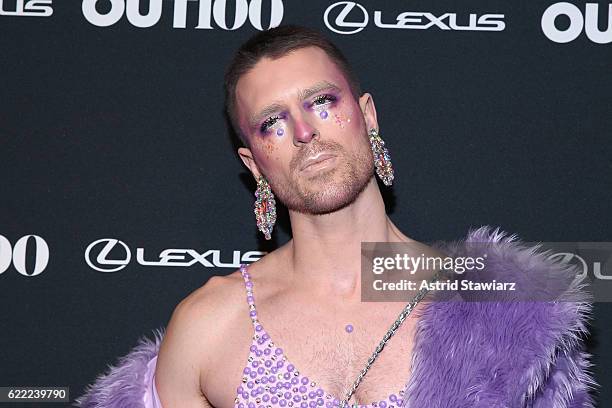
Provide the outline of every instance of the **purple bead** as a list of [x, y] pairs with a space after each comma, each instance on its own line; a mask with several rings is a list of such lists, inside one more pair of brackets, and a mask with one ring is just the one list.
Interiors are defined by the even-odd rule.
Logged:
[[255, 310], [251, 310], [253, 311], [249, 311], [251, 312], [249, 313], [251, 317], [256, 317], [257, 315], [257, 311]]
[[254, 367], [257, 368], [259, 366], [259, 362], [258, 361], [254, 361], [250, 364]]
[[318, 388], [316, 391], [316, 395], [320, 397], [322, 397], [324, 394], [324, 390], [323, 392], [322, 388]]
[[272, 367], [271, 370], [271, 372], [275, 374], [277, 373], [278, 369], [277, 367]]
[[298, 402], [301, 400], [300, 396], [296, 394], [293, 397], [293, 401], [297, 403]]
[[278, 397], [274, 396], [271, 396], [273, 397], [269, 400], [273, 403], [271, 404], [276, 404], [278, 401]]
[[261, 375], [261, 373], [262, 375], [265, 371], [264, 367], [260, 367], [257, 369], [257, 373]]
[[322, 119], [326, 119], [328, 116], [328, 112], [325, 110], [324, 110], [320, 112], [320, 116]]
[[252, 281], [247, 281], [249, 282], [246, 282], [245, 286], [249, 288], [252, 288], [253, 286], [253, 285]]
[[248, 408], [255, 408], [255, 403], [251, 402], [248, 403]]
[[271, 367], [272, 363], [272, 361], [268, 360], [266, 360], [264, 364], [267, 368]]
[[384, 401], [380, 401], [378, 405], [379, 407], [380, 408], [385, 408], [387, 407], [387, 403], [383, 400]]
[[264, 351], [265, 356], [266, 355], [270, 355], [271, 351], [271, 350], [270, 348], [266, 348]]
[[250, 351], [255, 352], [257, 351], [257, 347], [255, 345], [251, 345], [250, 347]]
[[266, 333], [264, 333], [262, 337], [264, 340], [268, 340], [270, 338], [268, 334]]
[[332, 403], [328, 401], [325, 405], [326, 405], [326, 408], [332, 408], [333, 406], [333, 404]]
[[254, 297], [250, 295], [246, 297], [248, 298], [247, 299], [248, 303], [250, 303], [250, 304], [254, 302]]
[[264, 396], [263, 394], [262, 401], [267, 402], [270, 398], [269, 394], [265, 394]]
[[349, 333], [353, 332], [353, 326], [351, 324], [347, 324], [345, 327], [346, 332]]
[[292, 395], [291, 392], [288, 391], [283, 394], [283, 395], [286, 400], [289, 400], [290, 399]]
[[255, 353], [255, 354], [257, 357], [261, 357], [263, 353], [261, 350], [257, 350]]
[[282, 348], [278, 348], [275, 350], [275, 354], [277, 355], [281, 355], [283, 352]]
[[280, 368], [284, 365], [284, 363], [282, 360], [277, 362], [277, 367]]
[[290, 372], [292, 372], [294, 370], [294, 366], [293, 364], [289, 364], [287, 367], [287, 371]]
[[250, 396], [254, 397], [258, 395], [258, 393], [257, 389], [253, 389], [252, 391], [251, 389]]
[[249, 397], [248, 391], [247, 393], [246, 391], [242, 393], [242, 397], [245, 399], [248, 399]]
[[255, 379], [257, 377], [257, 373], [254, 369], [253, 372], [252, 370], [250, 374], [249, 374], [252, 379]]
[[287, 403], [288, 402], [284, 399], [280, 399], [278, 402], [281, 407], [285, 407]]
[[283, 378], [287, 380], [288, 379], [290, 378], [290, 374], [289, 373], [285, 373], [283, 376]]
[[316, 401], [317, 405], [321, 406], [325, 403], [324, 402], [323, 398], [318, 398]]
[[311, 391], [308, 393], [308, 397], [311, 399], [314, 399], [316, 395], [317, 394], [313, 391]]
[[338, 406], [340, 401], [336, 398], [334, 398], [333, 401], [333, 405]]
[[293, 377], [292, 379], [291, 377], [291, 384], [295, 385], [299, 383], [299, 381], [297, 377]]
[[299, 390], [300, 393], [306, 393], [307, 389], [304, 385], [301, 385], [298, 390]]
[[251, 370], [250, 369], [249, 367], [245, 367], [243, 370], [244, 375], [245, 374], [249, 374]]
[[392, 402], [396, 402], [397, 400], [397, 396], [395, 394], [391, 394], [389, 397], [389, 400]]
[[247, 388], [253, 388], [254, 384], [252, 381], [248, 381], [247, 384], [246, 382]]
[[317, 405], [316, 401], [313, 401], [311, 400], [308, 405], [310, 406], [308, 407], [315, 408]]
[[304, 401], [303, 401], [300, 405], [301, 408], [308, 408], [308, 403]]
[[244, 404], [243, 403], [239, 403], [238, 406], [238, 408], [244, 408]]
[[304, 385], [308, 384], [309, 380], [308, 377], [302, 377], [301, 382]]

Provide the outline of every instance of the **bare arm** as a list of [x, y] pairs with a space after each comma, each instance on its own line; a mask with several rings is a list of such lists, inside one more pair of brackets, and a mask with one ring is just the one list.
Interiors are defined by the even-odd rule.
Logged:
[[218, 278], [213, 277], [200, 289], [182, 301], [174, 310], [159, 352], [156, 371], [156, 386], [163, 408], [191, 408], [212, 407], [201, 389], [200, 379], [205, 377], [207, 372], [201, 372], [211, 365], [210, 351], [213, 350], [214, 335], [213, 330], [204, 330], [215, 327], [215, 297], [217, 296]]

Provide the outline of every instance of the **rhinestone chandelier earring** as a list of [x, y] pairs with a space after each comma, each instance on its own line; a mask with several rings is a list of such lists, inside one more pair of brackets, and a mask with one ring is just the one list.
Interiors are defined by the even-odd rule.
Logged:
[[376, 173], [386, 186], [392, 185], [394, 174], [390, 156], [388, 150], [385, 146], [385, 144], [375, 128], [372, 128], [369, 132], [369, 139], [375, 163]]
[[262, 175], [257, 178], [257, 188], [254, 194], [256, 198], [254, 205], [254, 211], [258, 228], [264, 235], [266, 240], [270, 240], [272, 231], [276, 220], [276, 209], [274, 196], [267, 181]]

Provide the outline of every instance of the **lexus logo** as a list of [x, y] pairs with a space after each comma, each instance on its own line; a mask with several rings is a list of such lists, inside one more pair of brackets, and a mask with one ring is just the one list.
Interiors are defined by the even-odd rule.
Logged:
[[587, 276], [588, 272], [588, 266], [585, 260], [577, 254], [569, 252], [558, 252], [560, 253], [555, 253], [549, 256], [549, 259], [560, 262], [562, 264], [572, 264], [577, 267], [579, 272], [577, 276], [583, 278]]
[[[129, 247], [122, 241], [115, 239], [100, 239], [93, 242], [87, 247], [85, 254], [85, 259], [88, 265], [95, 270], [102, 272], [115, 272], [124, 268], [129, 264], [131, 257], [131, 253]], [[121, 247], [124, 254], [124, 257], [120, 259], [108, 259], [109, 253], [118, 245]], [[91, 254], [94, 249], [97, 254], [95, 258], [95, 265], [92, 261]], [[95, 266], [97, 265], [104, 265], [105, 267]]]
[[[549, 259], [555, 260], [563, 264], [572, 264], [579, 270], [577, 276], [582, 279], [588, 275], [589, 265], [585, 259], [577, 254], [570, 252], [558, 252], [560, 253], [555, 253], [549, 256]], [[597, 279], [604, 280], [612, 280], [612, 276], [602, 274], [602, 267], [605, 262], [598, 261], [594, 261], [591, 263], [593, 276]]]
[[[145, 248], [136, 248], [136, 262], [143, 266], [188, 267], [198, 263], [205, 267], [238, 268], [241, 263], [249, 263], [254, 262], [261, 258], [267, 252], [251, 251], [243, 253], [237, 250], [233, 251], [231, 262], [221, 262], [221, 250], [208, 250], [201, 253], [193, 249], [183, 249], [179, 248], [165, 249], [160, 252], [155, 260], [145, 259]], [[93, 269], [100, 272], [116, 272], [124, 268], [130, 263], [132, 256], [130, 248], [122, 241], [112, 238], [103, 238], [95, 241], [88, 245], [85, 252], [85, 262]], [[110, 254], [115, 249], [114, 258]]]
[[[447, 12], [438, 15], [428, 12], [415, 12], [407, 11], [397, 14], [394, 21], [385, 16], [384, 22], [381, 10], [375, 10], [373, 14], [374, 26], [383, 29], [399, 29], [426, 30], [433, 27], [443, 30], [466, 31], [501, 31], [505, 29], [504, 14], [484, 14], [479, 16], [475, 13], [470, 13], [468, 17], [458, 18], [457, 13]], [[323, 17], [325, 25], [332, 31], [339, 34], [354, 34], [363, 30], [369, 24], [369, 12], [361, 5], [352, 1], [340, 1], [329, 6], [325, 11]]]
[[[330, 30], [339, 34], [353, 34], [362, 30], [367, 26], [369, 18], [367, 11], [362, 5], [351, 1], [342, 1], [331, 5], [324, 11], [324, 21], [326, 25]], [[362, 16], [358, 21], [351, 22], [347, 21], [346, 20], [347, 15], [357, 6]], [[336, 9], [340, 10], [332, 24], [329, 19], [330, 13]]]

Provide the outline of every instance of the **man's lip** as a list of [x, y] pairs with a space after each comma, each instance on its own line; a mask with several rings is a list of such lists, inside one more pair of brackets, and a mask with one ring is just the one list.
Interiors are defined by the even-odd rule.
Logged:
[[313, 156], [309, 158], [305, 161], [300, 169], [301, 172], [311, 165], [333, 157], [335, 157], [335, 155], [330, 153], [320, 153], [320, 154]]

